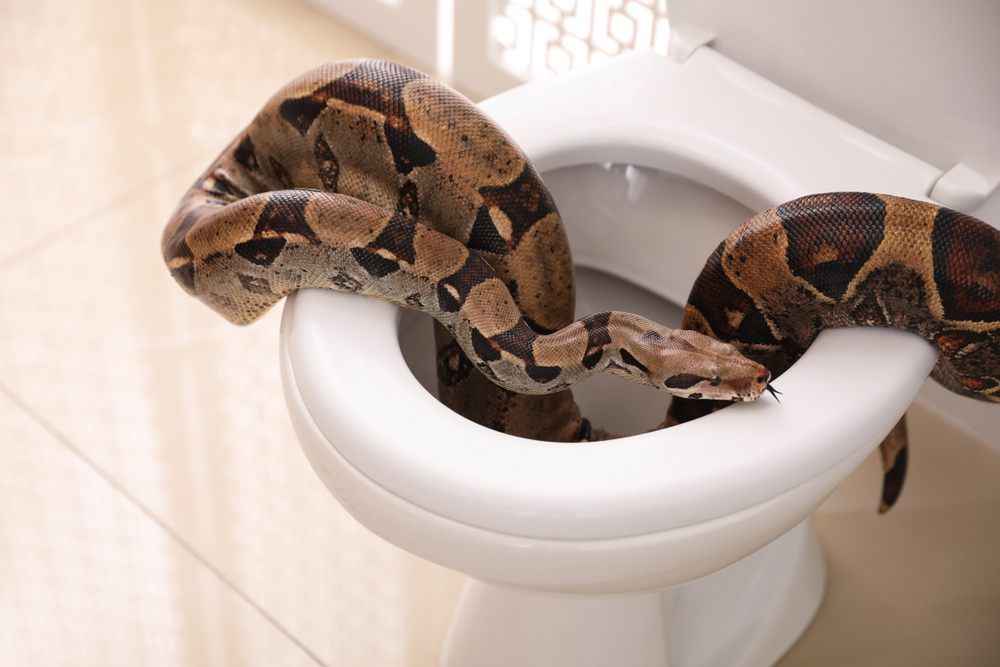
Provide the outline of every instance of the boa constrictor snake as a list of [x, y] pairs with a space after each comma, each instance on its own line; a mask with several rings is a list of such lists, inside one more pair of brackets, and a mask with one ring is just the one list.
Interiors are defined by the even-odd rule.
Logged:
[[[384, 61], [337, 61], [308, 72], [279, 91], [184, 196], [164, 231], [162, 251], [172, 275], [186, 290], [236, 324], [250, 323], [288, 293], [310, 286], [355, 292], [430, 313], [435, 319], [440, 399], [455, 411], [487, 427], [528, 438], [568, 442], [612, 438], [580, 415], [568, 387], [604, 370], [675, 395], [665, 425], [686, 421], [735, 401], [754, 400], [800, 356], [823, 327], [884, 326], [916, 331], [942, 354], [933, 377], [957, 393], [1000, 403], [1000, 233], [976, 219], [927, 203], [874, 194], [838, 193], [801, 198], [760, 214], [733, 232], [710, 257], [689, 298], [682, 330], [672, 330], [633, 314], [606, 311], [573, 322], [575, 296], [572, 259], [562, 220], [538, 173], [510, 137], [465, 97], [422, 73]], [[882, 446], [886, 477], [883, 510], [895, 500], [905, 467], [905, 434], [898, 426]]]

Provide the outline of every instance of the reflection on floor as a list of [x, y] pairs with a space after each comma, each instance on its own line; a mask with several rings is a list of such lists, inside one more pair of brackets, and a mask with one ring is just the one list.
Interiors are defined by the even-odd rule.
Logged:
[[[276, 363], [278, 309], [248, 328], [234, 328], [182, 293], [163, 269], [158, 250], [160, 229], [182, 192], [280, 84], [322, 61], [351, 57], [399, 58], [301, 2], [272, 0], [94, 0], [88, 3], [39, 2], [0, 4], [0, 202], [0, 521], [0, 665], [224, 665], [433, 666], [464, 577], [403, 553], [363, 530], [323, 489], [299, 450], [285, 412]], [[829, 594], [815, 623], [781, 665], [983, 665], [1000, 663], [1000, 520], [1000, 458], [923, 410], [912, 411], [913, 470], [899, 507], [886, 517], [875, 517], [878, 469], [871, 459], [831, 497], [816, 520], [831, 562]]]

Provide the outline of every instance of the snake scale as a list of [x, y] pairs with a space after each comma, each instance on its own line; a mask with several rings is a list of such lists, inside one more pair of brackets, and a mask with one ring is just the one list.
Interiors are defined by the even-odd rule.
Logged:
[[[682, 330], [671, 330], [631, 313], [603, 312], [573, 322], [575, 294], [572, 259], [562, 220], [538, 173], [510, 137], [470, 101], [438, 81], [404, 66], [373, 60], [331, 62], [305, 74], [280, 90], [186, 193], [164, 230], [162, 252], [173, 277], [189, 292], [236, 324], [251, 323], [286, 294], [302, 288], [319, 287], [359, 293], [427, 312], [434, 317], [440, 399], [452, 409], [487, 427], [529, 438], [568, 442], [612, 438], [580, 415], [568, 387], [604, 370], [675, 395], [665, 425], [686, 421], [739, 400], [754, 400], [801, 355], [823, 327], [880, 326], [906, 329], [925, 337], [942, 354], [933, 376], [951, 391], [1000, 403], [1000, 233], [974, 218], [928, 203], [865, 193], [835, 193], [798, 199], [757, 215], [732, 233], [709, 258], [691, 293]], [[899, 425], [882, 446], [886, 477], [883, 510], [896, 499], [905, 469], [905, 434]]]

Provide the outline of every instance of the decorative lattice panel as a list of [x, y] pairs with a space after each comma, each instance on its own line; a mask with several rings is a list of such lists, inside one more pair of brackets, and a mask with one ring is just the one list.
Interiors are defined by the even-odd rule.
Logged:
[[670, 32], [666, 11], [666, 0], [500, 0], [493, 5], [495, 12], [490, 21], [490, 54], [495, 63], [511, 74], [524, 80], [544, 79], [558, 73], [605, 61], [610, 57], [632, 50], [652, 49], [666, 56]]

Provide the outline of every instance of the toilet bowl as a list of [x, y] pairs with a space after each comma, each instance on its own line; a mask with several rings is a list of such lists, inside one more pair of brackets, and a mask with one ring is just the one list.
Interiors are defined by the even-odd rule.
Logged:
[[[776, 381], [782, 402], [766, 397], [670, 429], [612, 441], [569, 445], [522, 440], [481, 427], [444, 408], [418, 379], [420, 360], [403, 352], [426, 321], [383, 302], [345, 293], [304, 289], [286, 302], [281, 331], [282, 374], [289, 411], [307, 457], [321, 479], [348, 511], [369, 529], [407, 551], [470, 576], [441, 658], [444, 665], [699, 665], [760, 666], [773, 664], [804, 630], [823, 597], [824, 567], [809, 517], [830, 492], [869, 455], [904, 412], [937, 360], [937, 352], [915, 335], [889, 329], [825, 330], [798, 363]], [[616, 280], [626, 281], [635, 297], [682, 304], [703, 262], [717, 243], [749, 214], [808, 193], [866, 189], [924, 200], [943, 172], [798, 99], [711, 49], [702, 46], [681, 62], [646, 53], [616, 59], [601, 67], [510, 91], [481, 104], [523, 148], [547, 181], [564, 218], [577, 265], [585, 269], [580, 301], [594, 300]], [[594, 401], [613, 413], [631, 405], [620, 385], [590, 398], [584, 384], [578, 393], [585, 412]]]

